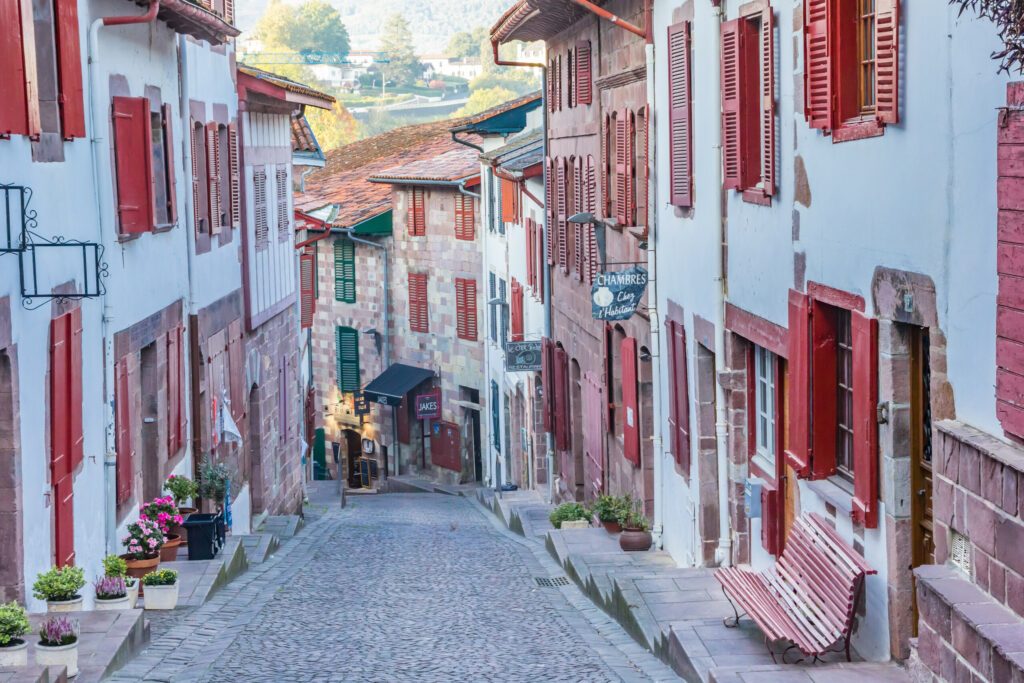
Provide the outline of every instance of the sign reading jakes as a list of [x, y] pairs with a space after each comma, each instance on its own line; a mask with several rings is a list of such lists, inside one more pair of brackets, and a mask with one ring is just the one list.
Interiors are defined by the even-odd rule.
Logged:
[[441, 390], [438, 388], [426, 393], [417, 395], [415, 402], [416, 417], [421, 420], [428, 419], [438, 419], [441, 415]]
[[642, 267], [636, 266], [622, 271], [597, 273], [592, 289], [592, 314], [595, 319], [613, 321], [629, 319], [633, 316], [645, 292], [648, 281], [648, 272]]

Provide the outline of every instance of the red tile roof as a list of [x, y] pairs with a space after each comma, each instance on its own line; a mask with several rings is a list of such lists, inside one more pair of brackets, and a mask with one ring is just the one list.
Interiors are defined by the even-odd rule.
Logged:
[[303, 84], [265, 70], [243, 64], [238, 64], [238, 72], [271, 84], [288, 92], [321, 100], [327, 105], [323, 108], [329, 108], [335, 101], [334, 97]]
[[[589, 14], [588, 10], [581, 7], [570, 0], [518, 0], [498, 20], [490, 30], [490, 40], [502, 43], [514, 40], [531, 41], [548, 39]], [[595, 4], [603, 6], [605, 0], [595, 0]]]
[[480, 170], [479, 151], [463, 146], [435, 157], [421, 159], [399, 166], [384, 170], [371, 176], [370, 180], [376, 182], [399, 183], [406, 181], [454, 182], [479, 175]]

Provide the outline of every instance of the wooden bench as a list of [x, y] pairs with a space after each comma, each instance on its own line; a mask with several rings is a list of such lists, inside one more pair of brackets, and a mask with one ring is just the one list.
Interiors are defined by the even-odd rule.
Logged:
[[787, 653], [794, 648], [816, 661], [827, 652], [845, 651], [846, 659], [850, 662], [850, 639], [857, 604], [863, 590], [865, 575], [877, 573], [840, 538], [838, 534], [817, 514], [809, 513], [798, 518], [788, 536], [783, 552], [774, 566], [760, 573], [737, 568], [720, 568], [715, 574], [735, 612], [735, 617], [726, 618], [725, 626], [738, 627], [741, 608], [764, 632], [766, 645], [773, 659], [776, 655], [771, 644], [779, 640], [793, 643], [780, 654], [784, 662]]

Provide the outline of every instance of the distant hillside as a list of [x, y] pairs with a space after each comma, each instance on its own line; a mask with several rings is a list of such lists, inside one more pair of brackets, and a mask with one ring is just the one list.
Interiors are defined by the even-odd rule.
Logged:
[[[417, 50], [420, 55], [442, 52], [452, 34], [482, 26], [490, 27], [514, 0], [405, 0], [329, 0], [339, 11], [348, 30], [354, 49], [377, 49], [379, 29], [388, 16], [394, 13], [404, 14], [414, 32]], [[246, 32], [251, 31], [265, 10], [269, 0], [243, 0], [237, 3], [239, 27]], [[296, 0], [284, 0], [297, 4]]]

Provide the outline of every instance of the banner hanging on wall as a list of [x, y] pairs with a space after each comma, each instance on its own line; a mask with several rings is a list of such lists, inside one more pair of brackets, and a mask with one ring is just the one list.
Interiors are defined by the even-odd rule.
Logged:
[[598, 273], [592, 286], [592, 317], [597, 320], [616, 321], [627, 320], [633, 316], [645, 292], [648, 282], [648, 271], [641, 267], [635, 266], [626, 270], [620, 271]]

